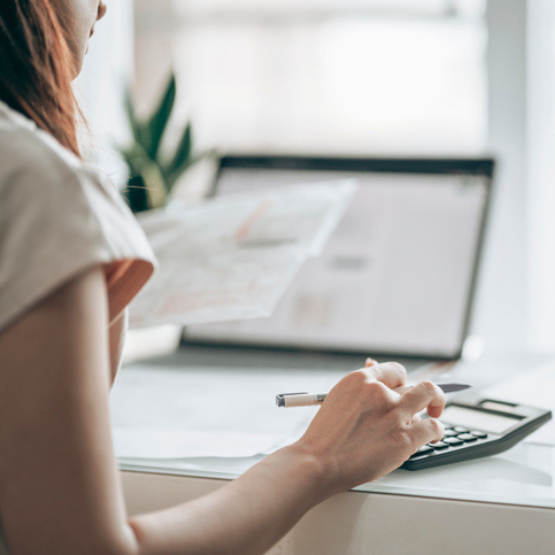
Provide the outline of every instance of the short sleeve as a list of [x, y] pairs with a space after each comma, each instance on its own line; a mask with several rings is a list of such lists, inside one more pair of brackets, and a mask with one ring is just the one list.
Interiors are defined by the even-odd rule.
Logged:
[[0, 331], [50, 293], [87, 269], [100, 265], [105, 267], [109, 304], [110, 322], [117, 317], [146, 283], [154, 271], [156, 261], [144, 233], [112, 184], [96, 172], [86, 167], [66, 150], [62, 155], [35, 133], [26, 129], [19, 129], [8, 134], [0, 134], [0, 150], [2, 157], [0, 163]]

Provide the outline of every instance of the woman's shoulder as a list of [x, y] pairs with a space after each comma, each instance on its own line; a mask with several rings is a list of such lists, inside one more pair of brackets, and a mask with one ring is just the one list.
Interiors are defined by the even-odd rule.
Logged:
[[[68, 217], [71, 213], [80, 214], [88, 213], [93, 217], [100, 220], [101, 227], [106, 228], [104, 220], [108, 217], [118, 227], [126, 225], [135, 229], [136, 223], [116, 188], [108, 178], [100, 172], [88, 166], [75, 155], [64, 147], [52, 136], [39, 128], [30, 120], [0, 102], [0, 201], [4, 206], [12, 208], [12, 214], [18, 214], [23, 207], [28, 210], [34, 206], [46, 217], [50, 212], [53, 216], [64, 218], [63, 210]], [[3, 212], [8, 217], [9, 209]]]
[[105, 175], [87, 166], [76, 156], [65, 148], [47, 133], [39, 129], [29, 120], [0, 102], [0, 205], [4, 208], [0, 212], [0, 229], [8, 229], [26, 222], [30, 231], [48, 230], [60, 234], [65, 230], [68, 244], [74, 234], [88, 234], [91, 241], [111, 246], [112, 255], [130, 259], [136, 253], [148, 258], [154, 258], [142, 231], [117, 189]]
[[0, 102], [0, 191], [17, 187], [19, 191], [29, 194], [48, 195], [52, 187], [61, 188], [68, 185], [75, 186], [83, 181], [83, 174], [87, 173], [81, 161], [72, 153], [66, 149], [47, 133], [38, 128], [32, 121]]
[[99, 264], [113, 270], [107, 278], [111, 317], [117, 316], [146, 282], [154, 269], [155, 257], [145, 235], [114, 185], [103, 175], [89, 168], [48, 134], [36, 128], [33, 123], [0, 103], [0, 238], [0, 258], [3, 263], [0, 269], [0, 328], [56, 287], [84, 269]]

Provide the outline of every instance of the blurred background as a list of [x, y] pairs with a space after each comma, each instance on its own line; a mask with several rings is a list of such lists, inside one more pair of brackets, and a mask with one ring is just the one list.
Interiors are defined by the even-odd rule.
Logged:
[[[178, 138], [188, 120], [192, 120], [196, 148], [217, 148], [223, 152], [354, 155], [361, 156], [495, 156], [498, 162], [494, 199], [471, 332], [482, 338], [488, 352], [555, 352], [555, 5], [551, 0], [233, 0], [108, 0], [108, 14], [95, 34], [78, 90], [100, 155], [97, 160], [119, 183], [125, 183], [125, 166], [113, 150], [130, 138], [123, 103], [125, 91], [130, 88], [139, 113], [148, 114], [155, 106], [173, 68], [177, 81], [177, 103], [169, 135]], [[204, 183], [189, 183], [184, 187], [198, 192]]]

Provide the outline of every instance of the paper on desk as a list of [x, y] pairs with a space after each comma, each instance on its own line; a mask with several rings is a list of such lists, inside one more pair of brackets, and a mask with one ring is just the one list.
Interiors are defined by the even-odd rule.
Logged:
[[[352, 179], [281, 187], [257, 192], [241, 192], [218, 197], [212, 200], [214, 211], [218, 206], [222, 216], [229, 210], [230, 203], [245, 210], [249, 218], [238, 226], [234, 236], [244, 246], [270, 246], [275, 243], [293, 244], [308, 256], [317, 256], [323, 249], [356, 192], [356, 181]], [[253, 202], [257, 208], [252, 210]]]
[[160, 270], [130, 307], [130, 327], [143, 327], [171, 323], [184, 325], [269, 316], [304, 260], [319, 253], [341, 218], [356, 189], [355, 183], [351, 180], [290, 187], [252, 194], [242, 193], [215, 198], [199, 205], [174, 212], [154, 211], [141, 217], [140, 221], [160, 262]]
[[272, 451], [274, 447], [280, 445], [283, 439], [280, 435], [250, 433], [228, 432], [189, 431], [178, 428], [160, 428], [120, 429], [116, 428], [113, 433], [116, 455], [121, 458], [131, 459], [170, 459], [212, 457], [245, 457], [268, 453]]
[[279, 409], [274, 402], [276, 393], [287, 391], [327, 391], [339, 380], [343, 372], [314, 372], [298, 370], [230, 369], [221, 368], [175, 369], [138, 364], [122, 369], [110, 397], [113, 435], [116, 455], [120, 458], [160, 459], [202, 457], [245, 457], [269, 453], [298, 439], [302, 434], [317, 411], [316, 407], [306, 407], [296, 410]]
[[[543, 408], [550, 410], [555, 414], [555, 361], [551, 361], [532, 371], [524, 372], [517, 376], [489, 387], [481, 392], [482, 396], [516, 403], [520, 403]], [[555, 445], [555, 420], [552, 419], [528, 437], [526, 441]]]

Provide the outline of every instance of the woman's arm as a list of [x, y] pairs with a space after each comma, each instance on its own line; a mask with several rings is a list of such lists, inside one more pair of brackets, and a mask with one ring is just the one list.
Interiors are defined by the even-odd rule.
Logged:
[[[436, 396], [435, 386], [428, 384], [418, 387], [398, 412], [398, 396], [383, 384], [372, 380], [364, 371], [351, 374], [331, 392], [333, 402], [322, 408], [308, 431], [300, 441], [269, 456], [235, 481], [211, 494], [185, 505], [133, 518], [131, 523], [144, 553], [204, 553], [209, 554], [224, 553], [253, 554], [265, 552], [294, 526], [306, 512], [332, 495], [378, 477], [400, 466], [418, 447], [441, 438], [444, 431], [436, 420], [412, 421], [413, 411], [423, 409], [431, 402], [436, 403], [436, 413], [442, 409], [443, 395]], [[386, 369], [387, 379], [394, 382]]]
[[0, 335], [0, 517], [11, 553], [102, 554], [177, 553], [263, 553], [291, 528], [306, 511], [333, 494], [377, 477], [400, 465], [418, 446], [441, 437], [441, 427], [435, 420], [419, 421], [413, 414], [428, 405], [432, 416], [438, 416], [445, 402], [440, 391], [429, 384], [419, 385], [401, 397], [389, 389], [404, 382], [404, 371], [397, 365], [381, 365], [349, 374], [332, 390], [302, 440], [268, 457], [238, 479], [206, 497], [173, 508], [127, 520], [119, 477], [110, 436], [108, 397], [111, 382], [106, 287], [101, 267], [79, 276], [28, 312]]
[[125, 340], [127, 323], [127, 309], [120, 314], [114, 322], [112, 322], [109, 328], [109, 349], [110, 371], [110, 381], [113, 386], [123, 355], [123, 349]]
[[134, 537], [127, 524], [122, 491], [111, 443], [108, 396], [111, 382], [109, 354], [108, 303], [103, 269], [99, 266], [72, 280], [33, 308], [0, 334], [0, 517], [10, 553], [133, 553]]

